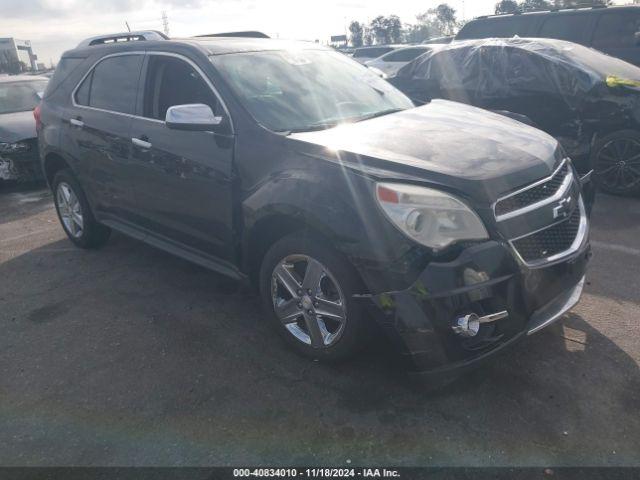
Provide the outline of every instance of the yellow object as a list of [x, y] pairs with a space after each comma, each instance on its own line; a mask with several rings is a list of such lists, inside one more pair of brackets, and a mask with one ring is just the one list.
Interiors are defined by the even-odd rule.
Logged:
[[632, 87], [640, 87], [640, 81], [634, 80], [623, 79], [619, 77], [611, 75], [606, 77], [606, 82], [607, 86], [611, 88], [627, 86]]

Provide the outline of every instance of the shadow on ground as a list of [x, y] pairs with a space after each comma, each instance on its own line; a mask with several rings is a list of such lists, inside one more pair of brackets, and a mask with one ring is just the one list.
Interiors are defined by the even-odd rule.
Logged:
[[116, 234], [102, 251], [70, 250], [67, 240], [47, 244], [0, 264], [2, 314], [0, 320], [0, 437], [13, 439], [0, 451], [0, 464], [55, 465], [248, 465], [252, 464], [411, 465], [627, 465], [637, 463], [640, 446], [640, 373], [636, 361], [589, 322], [588, 312], [578, 309], [554, 326], [530, 338], [479, 371], [436, 393], [425, 393], [409, 382], [383, 340], [375, 342], [360, 358], [336, 367], [305, 360], [288, 351], [261, 314], [257, 297], [249, 288], [125, 237]]

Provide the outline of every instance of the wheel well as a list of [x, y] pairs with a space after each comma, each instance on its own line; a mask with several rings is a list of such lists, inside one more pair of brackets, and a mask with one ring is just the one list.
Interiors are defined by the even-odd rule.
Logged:
[[66, 168], [70, 168], [67, 162], [60, 156], [56, 154], [49, 154], [45, 157], [44, 166], [44, 171], [47, 182], [51, 187], [55, 174], [59, 171]]
[[246, 267], [253, 285], [259, 285], [259, 273], [263, 258], [271, 246], [279, 240], [292, 233], [310, 228], [303, 222], [290, 217], [277, 215], [265, 218], [259, 221], [251, 230], [246, 252], [247, 257], [246, 262]]

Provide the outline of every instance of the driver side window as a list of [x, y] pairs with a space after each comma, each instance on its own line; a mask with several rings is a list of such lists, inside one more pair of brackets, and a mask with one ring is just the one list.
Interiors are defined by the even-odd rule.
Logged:
[[168, 108], [172, 106], [190, 104], [204, 104], [209, 106], [215, 114], [219, 114], [220, 109], [215, 94], [197, 71], [188, 63], [178, 58], [165, 55], [150, 55], [146, 75], [143, 103], [143, 117], [164, 121]]

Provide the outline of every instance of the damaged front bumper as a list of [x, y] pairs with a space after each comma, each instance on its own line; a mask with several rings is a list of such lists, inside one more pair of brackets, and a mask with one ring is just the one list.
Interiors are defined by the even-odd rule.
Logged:
[[[587, 235], [579, 248], [560, 260], [534, 268], [527, 267], [518, 260], [507, 243], [492, 241], [466, 248], [454, 261], [430, 264], [408, 290], [380, 294], [371, 297], [380, 324], [408, 362], [410, 371], [425, 376], [454, 375], [474, 366], [497, 353], [518, 340], [551, 324], [577, 303], [582, 292], [587, 264], [591, 254]], [[455, 329], [458, 319], [469, 315], [485, 319], [474, 336], [465, 336]]]
[[44, 178], [41, 169], [37, 143], [34, 141], [24, 142], [29, 145], [29, 149], [25, 151], [16, 153], [0, 153], [0, 180], [28, 182], [41, 180]]

